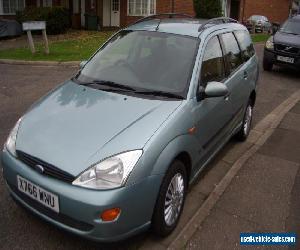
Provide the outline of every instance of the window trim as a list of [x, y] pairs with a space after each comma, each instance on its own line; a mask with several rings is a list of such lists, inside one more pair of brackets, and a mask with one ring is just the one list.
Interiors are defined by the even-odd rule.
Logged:
[[[4, 13], [3, 1], [4, 0], [0, 1], [0, 15], [5, 16], [16, 15], [16, 12], [14, 12]], [[23, 0], [23, 5], [25, 9], [26, 6], [26, 0]]]
[[[127, 16], [140, 17], [144, 16], [148, 16], [156, 14], [156, 0], [152, 0], [154, 1], [154, 13], [151, 14], [150, 12], [151, 8], [151, 0], [146, 0], [147, 2], [147, 15], [138, 14], [130, 14], [129, 10], [130, 0], [127, 0]], [[134, 9], [136, 9], [136, 4], [136, 0], [132, 0], [134, 1]], [[136, 13], [136, 10], [134, 12]], [[142, 8], [142, 5], [141, 6]]]
[[[222, 48], [223, 48], [224, 55], [223, 55], [226, 66], [227, 75], [227, 79], [229, 78], [237, 72], [245, 63], [244, 59], [242, 57], [242, 52], [240, 48], [240, 46], [235, 36], [234, 31], [230, 31], [226, 32], [219, 34]], [[230, 62], [226, 59], [225, 52], [226, 52], [225, 45], [223, 40], [222, 35], [230, 33], [234, 36], [234, 37], [237, 44], [240, 52], [240, 56], [239, 56], [242, 63], [232, 71], [231, 72], [232, 68], [230, 65]]]

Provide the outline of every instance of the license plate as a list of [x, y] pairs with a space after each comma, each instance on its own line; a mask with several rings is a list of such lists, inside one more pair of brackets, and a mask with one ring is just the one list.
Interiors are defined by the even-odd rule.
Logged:
[[294, 63], [294, 58], [287, 57], [281, 56], [277, 56], [277, 60], [280, 61], [290, 63]]
[[17, 176], [18, 190], [35, 200], [54, 211], [58, 213], [59, 213], [59, 201], [58, 196], [52, 193], [25, 179], [23, 177]]

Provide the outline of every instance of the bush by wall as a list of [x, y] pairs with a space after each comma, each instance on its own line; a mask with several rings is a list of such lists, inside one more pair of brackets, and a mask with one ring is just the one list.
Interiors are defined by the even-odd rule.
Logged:
[[68, 29], [70, 25], [69, 18], [69, 13], [67, 9], [60, 7], [29, 7], [27, 8], [26, 8], [22, 11], [17, 12], [17, 21], [21, 23], [27, 21], [46, 21], [47, 31], [48, 34], [58, 34], [65, 33], [67, 29]]
[[194, 0], [194, 6], [197, 19], [198, 18], [208, 18], [208, 19], [222, 16], [222, 7], [221, 0]]

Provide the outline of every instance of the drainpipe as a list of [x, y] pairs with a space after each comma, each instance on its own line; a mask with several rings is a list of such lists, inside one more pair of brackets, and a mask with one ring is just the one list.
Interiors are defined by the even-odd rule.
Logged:
[[175, 11], [175, 0], [171, 0], [171, 12], [174, 13]]

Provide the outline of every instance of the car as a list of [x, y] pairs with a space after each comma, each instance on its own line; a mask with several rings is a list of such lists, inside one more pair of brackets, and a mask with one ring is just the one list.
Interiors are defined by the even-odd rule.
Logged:
[[267, 32], [267, 33], [271, 32], [272, 26], [272, 25], [268, 19], [267, 17], [259, 15], [252, 15], [252, 16], [248, 18], [245, 24], [249, 31], [258, 33], [259, 32]]
[[20, 36], [22, 33], [22, 28], [21, 26], [18, 22], [14, 20], [0, 19], [0, 38], [4, 38], [11, 37]]
[[277, 32], [275, 31], [273, 35], [268, 39], [265, 45], [264, 51], [263, 66], [264, 70], [268, 71], [272, 71], [274, 65], [282, 66], [292, 68], [299, 70], [300, 66], [300, 15], [294, 17], [287, 20], [280, 28]]
[[229, 18], [219, 18], [207, 20], [198, 20], [185, 15], [168, 13], [151, 16], [140, 20], [116, 33], [86, 62], [81, 63], [81, 68], [77, 74], [39, 100], [19, 119], [8, 138], [2, 153], [3, 174], [10, 194], [22, 205], [40, 217], [53, 224], [77, 235], [101, 242], [110, 242], [124, 239], [150, 228], [159, 236], [169, 235], [175, 228], [182, 212], [188, 189], [203, 169], [233, 136], [244, 141], [249, 135], [257, 91], [258, 61], [249, 33], [244, 26]]

